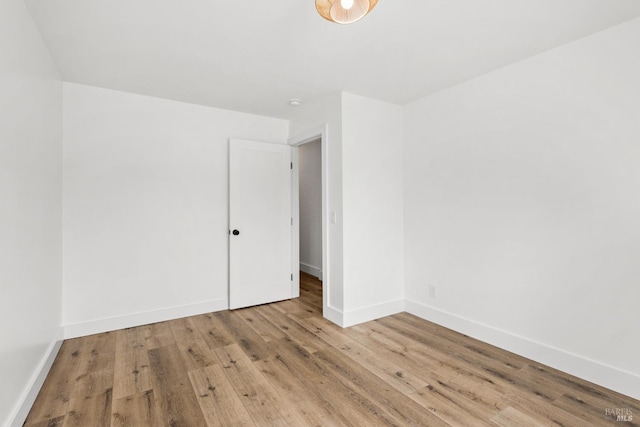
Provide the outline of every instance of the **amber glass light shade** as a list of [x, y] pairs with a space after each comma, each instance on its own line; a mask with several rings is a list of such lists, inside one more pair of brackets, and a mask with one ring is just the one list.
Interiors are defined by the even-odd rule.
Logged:
[[330, 21], [341, 24], [349, 24], [357, 21], [370, 12], [376, 5], [379, 0], [351, 0], [353, 4], [348, 8], [343, 7], [343, 4], [341, 0], [315, 0], [316, 8], [319, 14], [324, 18]]

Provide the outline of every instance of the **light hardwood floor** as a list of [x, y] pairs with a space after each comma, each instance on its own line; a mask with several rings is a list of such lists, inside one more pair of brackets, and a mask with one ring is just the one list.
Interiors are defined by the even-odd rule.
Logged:
[[[25, 424], [31, 426], [333, 426], [415, 425], [420, 426], [520, 426], [557, 425], [567, 426], [640, 425], [640, 402], [404, 313], [342, 330], [321, 317], [322, 298], [320, 282], [305, 274], [301, 276], [301, 298], [247, 309], [206, 314], [65, 341]], [[631, 410], [632, 422], [617, 422], [615, 416], [607, 416], [607, 409]]]

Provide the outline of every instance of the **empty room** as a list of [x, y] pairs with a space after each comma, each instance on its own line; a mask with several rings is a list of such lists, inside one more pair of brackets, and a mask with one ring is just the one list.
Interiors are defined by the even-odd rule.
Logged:
[[463, 426], [609, 426], [640, 425], [640, 0], [353, 0], [193, 1], [2, 0], [0, 10], [0, 426]]

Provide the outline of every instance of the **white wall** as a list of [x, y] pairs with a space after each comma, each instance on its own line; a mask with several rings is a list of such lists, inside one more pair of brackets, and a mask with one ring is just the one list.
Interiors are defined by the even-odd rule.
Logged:
[[43, 44], [21, 0], [3, 0], [0, 5], [0, 257], [0, 426], [13, 422], [21, 425], [28, 407], [36, 395], [28, 393], [34, 386], [36, 394], [42, 379], [38, 376], [55, 348], [60, 329], [61, 270], [61, 190], [62, 126], [62, 84], [57, 70]]
[[321, 168], [322, 164], [321, 151], [321, 141], [317, 140], [299, 146], [299, 204], [300, 218], [299, 222], [300, 242], [300, 269], [322, 279], [322, 179]]
[[288, 121], [176, 102], [86, 86], [64, 83], [64, 274], [63, 319], [66, 333], [71, 336], [188, 314], [227, 308], [228, 292], [228, 137], [285, 143], [288, 133]]
[[[497, 71], [410, 104], [405, 108], [405, 240], [407, 305], [414, 312], [527, 355], [587, 379], [640, 398], [640, 285], [640, 58], [637, 54], [640, 37], [640, 18]], [[428, 297], [428, 285], [437, 286], [436, 299]]]
[[343, 92], [342, 101], [342, 113], [343, 133], [342, 137], [344, 236], [344, 297], [345, 325], [355, 324], [398, 312], [404, 310], [403, 217], [403, 110], [400, 106]]
[[311, 101], [306, 101], [292, 112], [292, 117], [289, 128], [289, 133], [292, 139], [326, 125], [327, 131], [325, 146], [327, 150], [326, 157], [328, 161], [328, 183], [327, 187], [328, 199], [327, 211], [336, 213], [336, 223], [329, 223], [328, 238], [328, 266], [327, 271], [323, 271], [325, 286], [323, 290], [327, 294], [327, 306], [323, 313], [325, 317], [339, 324], [343, 321], [343, 263], [342, 176], [342, 93], [333, 93]]
[[404, 309], [403, 238], [403, 178], [402, 169], [403, 109], [399, 106], [343, 92], [304, 104], [295, 111], [290, 126], [290, 134], [294, 137], [324, 124], [328, 125], [327, 155], [329, 163], [329, 202], [328, 211], [336, 213], [336, 223], [329, 223], [329, 270], [325, 288], [328, 293], [328, 309], [322, 314], [342, 326], [348, 326], [398, 312]]

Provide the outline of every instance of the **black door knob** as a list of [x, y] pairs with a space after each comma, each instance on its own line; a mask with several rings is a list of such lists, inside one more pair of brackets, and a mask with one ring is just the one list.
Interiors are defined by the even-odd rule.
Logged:
[[235, 229], [232, 231], [232, 234], [236, 236], [240, 234], [239, 230]]

